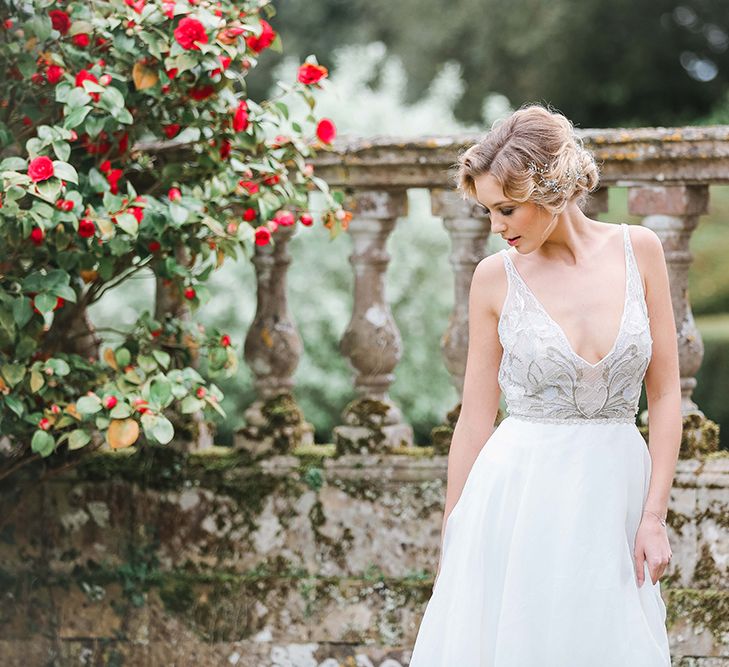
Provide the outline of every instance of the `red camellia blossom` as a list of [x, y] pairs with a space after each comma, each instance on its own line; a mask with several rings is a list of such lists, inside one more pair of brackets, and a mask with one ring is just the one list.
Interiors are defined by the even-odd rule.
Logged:
[[259, 53], [270, 46], [274, 40], [277, 34], [269, 23], [263, 19], [261, 19], [262, 33], [258, 36], [252, 35], [246, 36], [246, 43], [249, 48], [256, 53]]
[[299, 219], [302, 224], [306, 226], [311, 226], [313, 223], [313, 217], [308, 213], [302, 213]]
[[317, 137], [324, 143], [328, 144], [332, 142], [336, 135], [336, 128], [333, 122], [330, 119], [324, 118], [319, 121], [316, 131]]
[[203, 86], [194, 87], [189, 89], [188, 93], [191, 98], [197, 101], [200, 101], [206, 99], [212, 95], [215, 91], [214, 85], [205, 85]]
[[231, 150], [231, 143], [225, 138], [221, 143], [219, 150], [219, 154], [221, 159], [226, 159], [229, 157]]
[[177, 188], [170, 188], [168, 192], [168, 198], [172, 201], [177, 201], [181, 199], [181, 191]]
[[181, 124], [170, 124], [163, 126], [163, 130], [168, 139], [174, 138], [179, 132], [181, 128]]
[[196, 391], [196, 396], [199, 398], [203, 398], [206, 394], [207, 393], [205, 388], [203, 387], [198, 387]]
[[110, 190], [112, 194], [118, 194], [119, 190], [118, 186], [118, 182], [123, 174], [123, 170], [118, 168], [116, 169], [112, 169], [107, 175], [107, 179], [110, 185]]
[[41, 72], [36, 72], [31, 75], [31, 82], [37, 85], [41, 85], [45, 83], [45, 78], [43, 73]]
[[90, 36], [86, 33], [78, 33], [72, 37], [72, 40], [75, 45], [81, 48], [84, 48], [88, 46], [90, 42]]
[[71, 25], [71, 21], [69, 16], [65, 11], [56, 9], [49, 12], [49, 15], [51, 19], [53, 28], [59, 31], [62, 35], [66, 35]]
[[263, 183], [270, 186], [277, 184], [280, 182], [280, 176], [277, 174], [273, 174], [268, 176], [267, 176], [263, 179]]
[[167, 18], [172, 19], [174, 18], [174, 14], [175, 2], [163, 2], [163, 12]]
[[285, 226], [290, 226], [295, 224], [295, 218], [293, 214], [289, 211], [280, 211], [275, 214], [273, 219], [278, 225]]
[[230, 346], [231, 342], [230, 336], [228, 334], [224, 334], [221, 338], [220, 342], [221, 346], [226, 347]]
[[131, 213], [133, 214], [138, 223], [141, 223], [144, 217], [144, 209], [143, 209], [139, 207], [134, 207], [130, 208]]
[[57, 297], [56, 303], [54, 307], [53, 308], [54, 311], [64, 306], [65, 304], [65, 300], [61, 297]]
[[159, 251], [161, 247], [161, 245], [158, 241], [154, 240], [150, 242], [149, 242], [148, 246], [147, 246], [150, 252], [154, 253]]
[[174, 32], [174, 36], [177, 42], [186, 50], [199, 50], [198, 43], [208, 43], [208, 37], [203, 24], [197, 19], [188, 16], [180, 20], [178, 25]]
[[243, 215], [243, 219], [246, 221], [250, 222], [256, 219], [257, 215], [256, 209], [248, 207], [244, 212]]
[[[75, 86], [83, 88], [83, 81], [90, 81], [94, 83], [98, 83], [96, 76], [91, 73], [87, 70], [83, 69], [84, 70], [79, 71], [75, 78]], [[88, 93], [95, 102], [98, 102], [101, 93], [95, 92], [90, 92]]]
[[89, 238], [95, 235], [96, 229], [94, 222], [88, 218], [83, 218], [79, 221], [79, 225], [78, 234], [83, 238]]
[[45, 236], [44, 231], [42, 228], [36, 226], [32, 229], [29, 237], [32, 242], [37, 246], [41, 245]]
[[185, 289], [184, 294], [185, 298], [189, 300], [193, 300], [195, 298], [196, 294], [196, 293], [194, 289], [195, 288], [189, 287]]
[[298, 68], [298, 81], [306, 85], [310, 85], [315, 83], [328, 76], [328, 69], [323, 66], [310, 63], [305, 63]]
[[259, 191], [259, 187], [255, 182], [242, 180], [237, 183], [242, 187], [243, 187], [247, 190], [249, 194], [254, 194]]
[[105, 398], [103, 403], [105, 408], [110, 409], [114, 408], [117, 404], [118, 403], [118, 399], [114, 395], [110, 395]]
[[249, 127], [248, 110], [246, 102], [242, 99], [237, 107], [233, 117], [233, 129], [237, 132], [245, 131]]
[[32, 181], [37, 183], [53, 177], [54, 173], [53, 161], [48, 156], [40, 156], [33, 159], [30, 163], [27, 172]]
[[259, 226], [255, 231], [255, 243], [258, 245], [267, 245], [270, 241], [271, 237], [271, 233], [268, 228], [264, 226]]
[[103, 161], [99, 167], [100, 171], [103, 173], [108, 174], [111, 170], [111, 163], [109, 159]]
[[58, 83], [63, 76], [64, 70], [60, 66], [56, 65], [49, 65], [46, 70], [46, 77], [49, 83], [54, 84]]
[[49, 419], [44, 417], [39, 420], [38, 425], [39, 429], [47, 431], [51, 428], [51, 424], [49, 420]]

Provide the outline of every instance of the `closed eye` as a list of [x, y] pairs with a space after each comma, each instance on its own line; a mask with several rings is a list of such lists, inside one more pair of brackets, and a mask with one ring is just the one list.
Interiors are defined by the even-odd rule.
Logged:
[[[508, 216], [512, 214], [514, 209], [512, 208], [507, 209], [503, 208], [501, 210], [500, 208], [500, 213], [505, 216]], [[489, 209], [483, 206], [484, 205], [479, 205], [479, 207], [483, 212], [485, 214], [489, 214]]]

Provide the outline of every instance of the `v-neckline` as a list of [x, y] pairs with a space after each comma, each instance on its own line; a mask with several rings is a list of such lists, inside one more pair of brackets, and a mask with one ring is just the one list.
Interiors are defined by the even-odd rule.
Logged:
[[608, 353], [596, 362], [592, 363], [585, 359], [575, 351], [564, 330], [548, 312], [541, 302], [536, 296], [520, 274], [508, 253], [508, 249], [503, 250], [510, 263], [518, 279], [546, 317], [554, 326], [564, 341], [571, 354], [576, 358], [594, 370], [603, 363], [614, 353], [621, 338], [628, 309], [629, 285], [629, 262], [628, 253], [629, 233], [626, 228], [626, 223], [621, 223], [624, 249], [625, 271], [625, 284], [623, 310], [621, 317], [617, 334], [614, 342]]

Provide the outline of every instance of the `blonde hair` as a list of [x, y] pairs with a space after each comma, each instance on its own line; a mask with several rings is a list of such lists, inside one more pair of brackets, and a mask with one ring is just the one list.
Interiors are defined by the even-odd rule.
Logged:
[[[464, 199], [476, 198], [475, 177], [488, 172], [499, 182], [506, 197], [517, 202], [529, 201], [542, 207], [554, 215], [561, 212], [575, 196], [579, 206], [583, 207], [590, 193], [597, 188], [599, 181], [599, 170], [593, 155], [574, 132], [573, 123], [562, 114], [539, 104], [525, 104], [507, 117], [494, 122], [490, 131], [477, 143], [462, 152], [458, 157], [455, 177], [457, 189], [462, 193]], [[535, 164], [540, 173], [534, 173]]]

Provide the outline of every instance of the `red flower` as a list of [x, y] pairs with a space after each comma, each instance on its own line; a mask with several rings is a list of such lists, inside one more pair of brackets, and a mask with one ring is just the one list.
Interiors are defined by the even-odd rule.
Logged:
[[324, 143], [331, 143], [334, 139], [336, 135], [336, 128], [333, 122], [329, 119], [324, 118], [319, 121], [316, 131], [317, 137]]
[[110, 409], [114, 408], [119, 400], [113, 395], [110, 395], [105, 398], [103, 403], [104, 403], [105, 408]]
[[163, 126], [163, 130], [168, 139], [174, 138], [179, 132], [181, 128], [181, 124], [170, 124]]
[[112, 169], [107, 175], [107, 179], [110, 185], [110, 190], [112, 194], [118, 194], [119, 190], [118, 186], [118, 182], [121, 177], [123, 173], [122, 169], [116, 168], [118, 169]]
[[143, 209], [139, 207], [131, 207], [130, 210], [131, 212], [134, 216], [138, 223], [141, 223], [144, 217], [144, 209]]
[[295, 224], [295, 218], [293, 214], [289, 211], [280, 211], [275, 214], [273, 219], [278, 225], [285, 226], [290, 226]]
[[229, 67], [232, 61], [232, 58], [227, 56], [218, 56], [222, 69], [225, 70]]
[[174, 19], [174, 14], [175, 2], [163, 2], [163, 13], [170, 19]]
[[245, 101], [241, 100], [238, 105], [233, 117], [233, 129], [237, 132], [245, 131], [249, 125], [248, 112], [248, 108]]
[[264, 226], [259, 226], [255, 231], [255, 243], [258, 245], [267, 245], [270, 241], [271, 237], [271, 233], [268, 228]]
[[23, 125], [30, 126], [32, 125], [32, 119], [26, 115], [22, 118]]
[[267, 176], [263, 179], [263, 183], [270, 186], [274, 185], [279, 183], [281, 177], [277, 174], [273, 174], [268, 176]]
[[40, 156], [33, 159], [30, 163], [27, 172], [33, 182], [38, 182], [46, 180], [50, 178], [54, 175], [54, 169], [52, 160], [46, 156]]
[[205, 86], [194, 87], [189, 89], [188, 93], [191, 98], [197, 101], [203, 100], [211, 96], [215, 91], [214, 86], [210, 85], [203, 85]]
[[75, 45], [81, 48], [85, 48], [89, 45], [90, 41], [89, 35], [86, 33], [78, 33], [72, 37], [72, 40]]
[[256, 53], [259, 53], [270, 46], [277, 34], [268, 22], [261, 18], [262, 31], [259, 36], [252, 35], [246, 36], [246, 43], [250, 49]]
[[43, 417], [39, 420], [38, 425], [39, 428], [45, 431], [49, 430], [51, 428], [51, 424], [48, 418]]
[[108, 160], [103, 161], [100, 166], [99, 168], [102, 173], [108, 174], [111, 170], [111, 164], [110, 160], [106, 159]]
[[36, 72], [31, 75], [31, 82], [37, 85], [41, 85], [45, 83], [45, 78], [42, 72]]
[[326, 67], [310, 63], [305, 63], [299, 67], [298, 74], [298, 81], [306, 85], [310, 85], [316, 83], [323, 78], [327, 77], [328, 73], [328, 69]]
[[128, 146], [128, 142], [129, 136], [128, 132], [124, 132], [118, 142], [118, 154], [120, 155], [124, 154], [127, 150]]
[[181, 19], [177, 27], [174, 31], [174, 36], [177, 42], [185, 49], [199, 50], [198, 43], [208, 43], [208, 37], [203, 24], [197, 19], [190, 17], [186, 17]]
[[247, 190], [249, 194], [256, 194], [259, 190], [259, 186], [255, 183], [251, 181], [246, 181], [243, 180], [239, 181], [239, 185]]
[[154, 240], [148, 244], [148, 247], [149, 251], [153, 253], [159, 251], [161, 247], [161, 245], [158, 241]]
[[52, 27], [63, 35], [66, 35], [71, 25], [71, 21], [69, 16], [65, 11], [56, 9], [49, 12], [52, 23]]
[[95, 234], [96, 230], [94, 222], [88, 218], [82, 218], [79, 222], [79, 227], [78, 231], [79, 235], [83, 238], [87, 238], [91, 237]]
[[202, 398], [206, 395], [206, 391], [205, 387], [198, 387], [196, 391], [196, 395], [198, 398]]
[[256, 219], [257, 215], [256, 209], [252, 208], [248, 208], [244, 211], [243, 215], [243, 219], [246, 221], [250, 222]]
[[231, 149], [231, 142], [226, 139], [221, 141], [221, 145], [219, 150], [219, 154], [221, 159], [226, 159], [229, 157]]
[[224, 334], [221, 338], [220, 342], [221, 346], [226, 347], [230, 346], [231, 342], [230, 336], [228, 334]]
[[65, 304], [65, 300], [61, 297], [59, 296], [53, 309], [54, 311], [61, 307]]
[[191, 300], [195, 298], [196, 294], [196, 293], [194, 289], [195, 288], [189, 287], [184, 290], [184, 295], [186, 299]]
[[46, 76], [49, 83], [54, 84], [58, 83], [62, 77], [64, 72], [63, 68], [57, 65], [49, 65], [46, 71]]
[[30, 240], [37, 246], [41, 245], [43, 241], [45, 235], [43, 229], [39, 227], [34, 227], [31, 232], [30, 236]]
[[302, 213], [299, 219], [302, 224], [306, 226], [311, 226], [313, 223], [313, 218], [310, 214], [306, 213]]
[[[85, 69], [80, 71], [79, 71], [75, 78], [75, 86], [83, 88], [83, 81], [90, 81], [94, 83], [98, 83], [97, 77]], [[101, 93], [95, 92], [89, 92], [89, 94], [94, 101], [98, 102]]]
[[144, 7], [146, 3], [146, 0], [125, 0], [125, 4], [132, 8], [136, 13], [141, 14]]
[[168, 70], [166, 70], [166, 74], [170, 79], [174, 79], [176, 76], [178, 72], [178, 68], [172, 68]]

